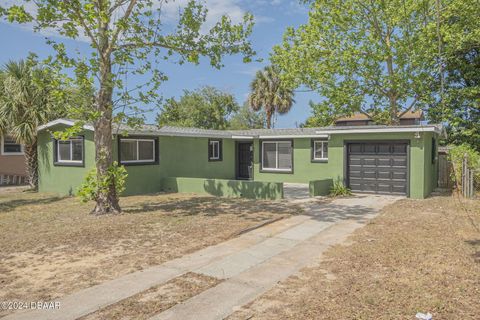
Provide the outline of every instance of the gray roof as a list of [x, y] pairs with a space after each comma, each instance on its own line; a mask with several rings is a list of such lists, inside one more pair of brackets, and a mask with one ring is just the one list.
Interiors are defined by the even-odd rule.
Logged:
[[[224, 138], [230, 138], [234, 137], [243, 138], [273, 137], [318, 136], [324, 134], [331, 134], [347, 132], [357, 133], [366, 131], [371, 132], [401, 132], [424, 131], [434, 131], [438, 133], [444, 132], [442, 126], [433, 124], [429, 125], [407, 125], [389, 126], [379, 125], [357, 126], [334, 126], [313, 128], [269, 129], [228, 130], [219, 130], [166, 126], [160, 127], [153, 124], [145, 124], [133, 127], [123, 124], [113, 126], [113, 133], [118, 134], [164, 136], [178, 136], [201, 137]], [[58, 119], [40, 127], [39, 130], [53, 126], [59, 123], [70, 124], [74, 123], [74, 120], [64, 119]], [[84, 129], [93, 130], [93, 126], [85, 124]]]

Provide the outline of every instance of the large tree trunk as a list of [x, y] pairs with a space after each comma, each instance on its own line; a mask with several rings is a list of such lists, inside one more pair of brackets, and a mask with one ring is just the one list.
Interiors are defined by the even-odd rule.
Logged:
[[[113, 165], [112, 128], [112, 124], [113, 104], [112, 100], [113, 92], [113, 81], [111, 56], [109, 50], [108, 28], [109, 29], [108, 21], [101, 21], [99, 33], [99, 45], [100, 63], [99, 68], [100, 74], [99, 89], [96, 99], [96, 109], [100, 115], [94, 124], [94, 137], [96, 153], [95, 156], [98, 181], [104, 181], [108, 174], [108, 169]], [[114, 180], [110, 178], [110, 182], [107, 188], [99, 188], [97, 196], [96, 205], [92, 213], [97, 214], [120, 213], [121, 210]], [[107, 6], [102, 1], [101, 10], [106, 10]]]
[[38, 166], [37, 143], [36, 139], [33, 143], [25, 145], [24, 149], [26, 166], [27, 168], [27, 178], [29, 186], [33, 190], [38, 190]]
[[[95, 122], [95, 133], [94, 137], [96, 149], [96, 153], [95, 157], [96, 161], [97, 177], [98, 181], [102, 181], [108, 174], [108, 170], [113, 163], [112, 132], [112, 124], [111, 109], [109, 110], [104, 111], [111, 116], [105, 115], [101, 117]], [[118, 195], [116, 191], [116, 188], [113, 179], [106, 190], [99, 190], [96, 201], [96, 205], [92, 213], [99, 215], [101, 214], [116, 213], [120, 213], [121, 209], [119, 203]]]

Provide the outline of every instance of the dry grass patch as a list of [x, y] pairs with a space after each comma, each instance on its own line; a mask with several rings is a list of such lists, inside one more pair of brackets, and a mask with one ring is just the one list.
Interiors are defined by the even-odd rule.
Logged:
[[175, 278], [163, 284], [156, 286], [122, 301], [107, 307], [89, 315], [81, 318], [81, 320], [100, 320], [104, 319], [115, 320], [121, 320], [134, 319], [136, 320], [147, 319], [176, 305], [218, 284], [222, 280], [207, 276], [190, 272]]
[[77, 290], [91, 286], [149, 266], [156, 265], [194, 251], [223, 241], [240, 231], [269, 219], [298, 213], [300, 209], [283, 203], [175, 194], [125, 197], [121, 199], [124, 214], [97, 217], [89, 214], [93, 205], [81, 205], [77, 199], [56, 197], [52, 195], [16, 192], [12, 193], [0, 193], [0, 301], [10, 300], [31, 301], [55, 299]]
[[319, 265], [305, 269], [298, 275], [290, 278], [255, 301], [230, 317], [230, 319], [414, 319], [417, 312], [431, 312], [434, 319], [478, 319], [480, 312], [480, 231], [480, 201], [471, 201], [464, 203], [468, 211], [461, 210], [459, 200], [450, 196], [417, 200], [405, 199], [385, 208], [380, 216], [371, 221], [368, 225], [354, 233], [349, 239], [348, 244], [334, 246], [327, 251]]

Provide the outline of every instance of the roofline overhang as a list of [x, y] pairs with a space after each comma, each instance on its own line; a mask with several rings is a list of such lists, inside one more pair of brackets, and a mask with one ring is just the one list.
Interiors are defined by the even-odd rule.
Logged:
[[[181, 137], [193, 137], [212, 138], [220, 138], [218, 139], [225, 138], [232, 138], [228, 135], [214, 134], [198, 133], [192, 134], [194, 133], [182, 133], [164, 132], [160, 131], [158, 132], [154, 132], [153, 134], [158, 136], [162, 136]], [[130, 134], [135, 136], [135, 133]]]
[[[68, 126], [74, 126], [75, 122], [75, 121], [64, 119], [56, 119], [58, 120], [54, 120], [47, 123], [38, 127], [36, 131], [40, 131], [60, 124]], [[91, 125], [82, 125], [83, 129], [87, 130], [94, 131], [94, 127]]]
[[328, 138], [329, 134], [325, 134], [323, 131], [322, 133], [320, 133], [312, 135], [313, 134], [307, 135], [261, 135], [257, 138], [262, 139], [284, 139], [303, 138]]
[[393, 127], [359, 128], [333, 129], [319, 130], [315, 132], [318, 134], [348, 134], [371, 133], [394, 133], [413, 132], [411, 133], [420, 132], [434, 132], [438, 134], [444, 134], [444, 129], [437, 126], [414, 126], [412, 127]]

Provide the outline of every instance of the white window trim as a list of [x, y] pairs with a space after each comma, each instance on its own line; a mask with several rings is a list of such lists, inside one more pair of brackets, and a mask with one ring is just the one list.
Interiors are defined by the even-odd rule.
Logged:
[[[69, 138], [71, 139], [63, 140], [57, 140], [57, 163], [83, 163], [84, 157], [84, 149], [83, 138]], [[74, 158], [73, 157], [73, 148], [72, 141], [81, 141], [82, 143], [82, 160], [62, 160], [60, 156], [60, 150], [59, 143], [62, 142], [69, 142], [70, 150], [70, 159]]]
[[[155, 152], [156, 154], [155, 145], [155, 139], [144, 139], [124, 138], [120, 138], [120, 147], [121, 149], [121, 142], [124, 141], [135, 141], [136, 143], [137, 148], [136, 157], [137, 160], [122, 160], [121, 158], [121, 164], [138, 163], [154, 163], [155, 161]], [[151, 142], [153, 146], [153, 157], [152, 159], [148, 159], [138, 160], [139, 158], [139, 142]]]
[[[290, 142], [290, 147], [292, 148], [292, 152], [291, 157], [293, 157], [293, 153], [292, 142], [290, 141], [262, 141], [261, 156], [261, 162], [262, 170], [265, 171], [289, 172], [292, 172], [293, 168], [293, 160], [292, 163], [292, 168], [287, 169], [279, 168], [278, 144], [281, 143]], [[270, 144], [274, 143], [276, 146], [276, 168], [272, 168], [266, 167], [264, 165], [264, 147], [265, 143]]]
[[24, 145], [20, 144], [21, 148], [21, 152], [4, 152], [4, 137], [2, 134], [1, 138], [1, 142], [0, 145], [1, 149], [0, 151], [1, 155], [9, 156], [14, 155], [24, 155]]
[[[220, 160], [220, 141], [218, 140], [210, 140], [209, 143], [209, 145], [213, 145], [212, 146], [213, 157], [212, 155], [211, 157], [209, 153], [209, 160]], [[215, 157], [215, 145], [217, 146], [216, 153], [217, 153]]]
[[[326, 157], [324, 157], [324, 152], [323, 147], [326, 142], [327, 146], [328, 149], [328, 140], [314, 140], [313, 145], [313, 160], [328, 160], [328, 156]], [[321, 153], [322, 157], [320, 158], [316, 157], [316, 153], [317, 149], [316, 147], [318, 142], [319, 143], [321, 144]]]

